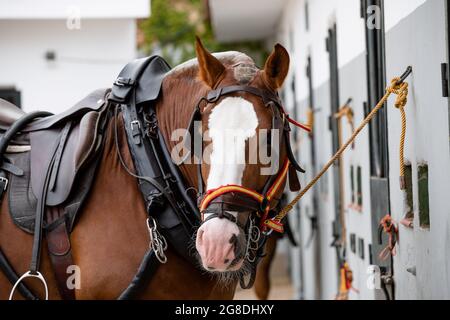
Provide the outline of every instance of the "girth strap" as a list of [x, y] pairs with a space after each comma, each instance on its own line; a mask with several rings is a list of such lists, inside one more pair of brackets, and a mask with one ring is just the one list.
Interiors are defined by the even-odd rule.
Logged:
[[71, 246], [66, 217], [64, 215], [63, 207], [51, 207], [47, 209], [47, 240], [49, 255], [51, 259], [54, 273], [60, 294], [64, 300], [75, 300], [75, 288], [69, 288], [68, 278], [69, 278], [68, 268], [74, 264], [71, 250]]

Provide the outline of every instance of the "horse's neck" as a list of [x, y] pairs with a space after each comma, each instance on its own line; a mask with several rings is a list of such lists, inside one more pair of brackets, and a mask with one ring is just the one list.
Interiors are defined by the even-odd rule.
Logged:
[[[166, 143], [170, 153], [180, 141], [172, 141], [172, 134], [178, 130], [187, 128], [192, 115], [200, 99], [206, 95], [208, 88], [201, 82], [197, 80], [193, 74], [189, 75], [170, 76], [164, 80], [163, 85], [161, 98], [157, 101], [157, 112], [159, 127]], [[180, 168], [187, 182], [191, 187], [197, 185], [196, 176], [196, 169], [194, 165], [181, 165]]]

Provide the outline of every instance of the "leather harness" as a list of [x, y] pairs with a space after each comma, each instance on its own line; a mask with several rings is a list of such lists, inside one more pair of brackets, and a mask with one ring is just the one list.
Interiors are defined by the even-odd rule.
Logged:
[[290, 139], [290, 127], [289, 123], [297, 123], [291, 121], [283, 108], [281, 100], [278, 95], [266, 90], [254, 87], [243, 85], [237, 85], [235, 86], [228, 86], [209, 91], [206, 96], [200, 100], [193, 113], [189, 127], [190, 134], [194, 136], [194, 122], [201, 120], [201, 110], [200, 105], [203, 101], [209, 104], [216, 103], [222, 98], [231, 94], [245, 92], [261, 98], [265, 106], [271, 110], [272, 116], [272, 134], [276, 129], [283, 134], [280, 137], [286, 147], [287, 154], [287, 158], [283, 165], [280, 169], [278, 174], [270, 176], [261, 192], [256, 191], [242, 186], [234, 185], [228, 185], [222, 186], [213, 190], [208, 190], [204, 193], [204, 182], [201, 173], [201, 160], [198, 165], [198, 201], [203, 223], [206, 222], [203, 214], [208, 213], [208, 220], [215, 218], [225, 218], [234, 222], [237, 220], [231, 215], [224, 215], [225, 211], [238, 212], [253, 212], [257, 213], [261, 220], [259, 228], [265, 233], [269, 229], [279, 232], [283, 232], [282, 226], [278, 223], [272, 222], [268, 220], [269, 213], [276, 207], [278, 200], [274, 198], [281, 188], [286, 180], [288, 174], [297, 176], [295, 171], [303, 173], [305, 172], [297, 162], [291, 148]]
[[[221, 98], [232, 93], [243, 92], [250, 93], [261, 98], [265, 106], [271, 109], [273, 116], [272, 129], [282, 130], [287, 154], [287, 159], [278, 174], [270, 177], [261, 193], [241, 186], [224, 186], [214, 190], [203, 191], [204, 182], [201, 176], [201, 164], [198, 165], [199, 178], [198, 199], [200, 210], [194, 200], [187, 193], [183, 178], [178, 168], [173, 162], [164, 140], [159, 131], [154, 101], [158, 98], [162, 80], [170, 68], [164, 60], [156, 55], [131, 62], [120, 73], [111, 90], [106, 108], [112, 111], [105, 113], [115, 118], [115, 141], [120, 161], [129, 174], [136, 177], [149, 215], [147, 225], [151, 240], [151, 247], [144, 256], [137, 272], [131, 283], [120, 295], [118, 299], [132, 299], [147, 286], [158, 265], [167, 261], [164, 253], [169, 242], [178, 254], [197, 265], [195, 258], [190, 254], [189, 245], [195, 229], [204, 222], [202, 218], [205, 213], [212, 213], [208, 219], [223, 218], [239, 223], [228, 211], [256, 212], [260, 221], [259, 227], [254, 224], [255, 217], [251, 215], [246, 224], [243, 221], [239, 227], [248, 229], [248, 241], [253, 243], [249, 259], [252, 263], [253, 269], [248, 284], [241, 278], [241, 286], [246, 289], [253, 285], [258, 261], [263, 255], [263, 248], [270, 229], [278, 231], [283, 230], [277, 226], [268, 224], [270, 213], [276, 212], [278, 200], [274, 198], [288, 176], [304, 171], [296, 161], [292, 151], [289, 137], [290, 131], [289, 122], [293, 123], [285, 112], [278, 95], [258, 88], [246, 86], [230, 86], [210, 91], [197, 105], [191, 119], [189, 130], [193, 133], [193, 123], [201, 118], [200, 104], [205, 101], [209, 103], [215, 103]], [[67, 130], [63, 129], [58, 140], [54, 142], [53, 157], [45, 173], [45, 179], [39, 194], [36, 214], [32, 258], [30, 270], [19, 278], [16, 274], [6, 258], [0, 250], [0, 268], [15, 284], [11, 296], [17, 288], [25, 298], [36, 299], [36, 297], [21, 281], [28, 277], [35, 277], [42, 281], [46, 289], [46, 299], [48, 295], [45, 279], [39, 271], [43, 224], [43, 217], [46, 205], [46, 197], [53, 180], [54, 168], [60, 157], [59, 149], [63, 146], [71, 125], [68, 121]], [[50, 114], [41, 112], [28, 114], [14, 124], [0, 139], [0, 159], [12, 138], [34, 119], [46, 117]], [[127, 168], [119, 151], [117, 125], [117, 118], [122, 114], [129, 149], [134, 163], [134, 172]], [[0, 169], [0, 186], [6, 190], [8, 180]], [[18, 168], [10, 168], [9, 173], [17, 172]], [[55, 219], [59, 218], [58, 212], [55, 212]], [[259, 228], [264, 231], [260, 237]], [[61, 292], [62, 297], [68, 296]]]

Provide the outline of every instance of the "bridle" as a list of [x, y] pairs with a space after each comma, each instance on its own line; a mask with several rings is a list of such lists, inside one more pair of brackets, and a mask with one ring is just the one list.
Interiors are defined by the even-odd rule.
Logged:
[[[189, 127], [189, 131], [192, 136], [199, 133], [194, 132], [194, 121], [201, 121], [201, 104], [205, 102], [209, 104], [218, 102], [222, 98], [234, 93], [249, 93], [261, 99], [266, 107], [271, 109], [272, 117], [272, 130], [278, 130], [283, 133], [280, 136], [280, 145], [283, 140], [286, 147], [287, 157], [277, 175], [270, 176], [261, 192], [238, 185], [225, 185], [215, 189], [204, 191], [204, 183], [201, 171], [202, 160], [197, 164], [198, 186], [198, 201], [203, 223], [215, 218], [226, 219], [238, 224], [243, 229], [243, 224], [234, 216], [228, 212], [254, 212], [260, 220], [259, 227], [260, 231], [266, 235], [274, 231], [283, 233], [283, 226], [280, 222], [271, 221], [269, 218], [271, 212], [276, 212], [276, 208], [279, 201], [275, 197], [284, 185], [288, 175], [296, 174], [296, 172], [305, 172], [300, 166], [296, 160], [292, 151], [290, 140], [290, 123], [307, 130], [309, 129], [290, 119], [282, 106], [282, 102], [278, 95], [267, 90], [245, 85], [237, 85], [233, 86], [228, 86], [209, 91], [206, 96], [200, 99], [191, 117]], [[208, 213], [208, 218], [205, 220], [205, 213]]]
[[[202, 103], [217, 103], [221, 98], [234, 93], [249, 93], [261, 99], [266, 107], [270, 109], [272, 114], [272, 130], [279, 130], [280, 147], [284, 141], [287, 157], [278, 173], [268, 178], [261, 192], [239, 185], [226, 185], [204, 192], [204, 184], [201, 167], [202, 163], [202, 154], [197, 165], [198, 195], [197, 200], [201, 215], [201, 223], [203, 224], [212, 219], [226, 219], [234, 223], [246, 233], [246, 244], [245, 253], [235, 252], [236, 258], [230, 265], [234, 265], [239, 259], [244, 258], [250, 263], [251, 269], [249, 282], [245, 283], [244, 277], [240, 276], [240, 284], [243, 289], [252, 288], [256, 275], [256, 268], [260, 258], [264, 256], [263, 249], [268, 236], [274, 231], [284, 233], [283, 223], [270, 218], [271, 214], [275, 217], [279, 210], [278, 206], [280, 199], [276, 199], [276, 195], [282, 190], [288, 177], [298, 182], [297, 172], [305, 172], [295, 159], [290, 142], [290, 123], [308, 131], [308, 128], [289, 118], [283, 107], [282, 102], [277, 93], [246, 85], [237, 85], [235, 86], [228, 86], [209, 91], [206, 96], [200, 99], [191, 117], [189, 131], [192, 137], [199, 133], [194, 130], [196, 121], [201, 121], [202, 112], [200, 107]], [[237, 217], [229, 212], [239, 212]], [[207, 212], [209, 217], [204, 219]], [[248, 218], [246, 222], [243, 217]]]

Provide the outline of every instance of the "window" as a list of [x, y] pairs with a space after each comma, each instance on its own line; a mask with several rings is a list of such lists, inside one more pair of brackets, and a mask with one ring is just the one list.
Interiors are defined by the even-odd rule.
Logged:
[[[294, 119], [298, 119], [298, 111], [296, 87], [296, 78], [297, 77], [293, 76], [291, 86], [291, 90], [293, 98], [292, 99], [293, 104], [292, 107], [292, 115]], [[299, 141], [298, 140], [298, 129], [295, 125], [292, 129], [292, 137], [294, 137], [295, 145], [297, 145]]]
[[356, 254], [356, 235], [352, 233], [351, 235], [350, 233], [350, 249], [352, 253]]
[[362, 185], [362, 167], [358, 165], [357, 170], [357, 206], [359, 211], [362, 211], [363, 202]]
[[354, 167], [355, 166], [351, 165], [350, 169], [350, 173], [351, 191], [351, 202], [353, 206], [356, 202], [355, 189], [354, 172]]
[[[337, 25], [335, 24], [328, 31], [328, 37], [326, 40], [326, 47], [329, 54], [330, 80], [330, 114], [329, 121], [330, 129], [332, 132], [332, 154], [336, 153], [339, 149], [339, 140], [338, 119], [333, 116], [338, 112], [340, 107], [339, 90], [339, 75], [338, 60], [337, 37]], [[335, 213], [336, 225], [340, 227], [340, 215], [343, 203], [342, 194], [339, 186], [340, 184], [340, 165], [339, 161], [333, 168], [335, 204]]]
[[428, 169], [428, 165], [420, 165], [418, 168], [418, 179], [419, 201], [419, 215], [420, 227], [426, 229], [430, 229], [429, 202], [429, 190]]
[[365, 247], [365, 243], [363, 238], [359, 238], [358, 241], [358, 253], [359, 257], [363, 260], [365, 259], [365, 251], [364, 253]]
[[405, 219], [409, 221], [410, 225], [408, 226], [413, 227], [414, 213], [413, 187], [412, 182], [412, 168], [411, 164], [407, 164], [406, 166], [405, 164], [405, 182], [406, 186], [405, 191], [406, 196], [405, 209]]
[[[312, 60], [311, 56], [308, 56], [307, 61], [306, 73], [308, 81], [308, 107], [312, 113], [314, 111], [314, 93], [312, 75]], [[316, 175], [317, 169], [316, 163], [317, 161], [315, 136], [313, 132], [309, 136], [311, 140], [310, 146], [311, 158], [311, 171], [313, 175]], [[316, 218], [319, 216], [319, 196], [316, 190], [313, 190], [313, 207], [314, 213], [313, 213]]]
[[[385, 76], [385, 40], [383, 0], [362, 0], [362, 13], [365, 20], [366, 40], [366, 52], [368, 96], [368, 105], [371, 110], [383, 96], [385, 92], [386, 83]], [[383, 108], [369, 125], [370, 129], [371, 168], [371, 175], [377, 177], [387, 177], [389, 172], [388, 159], [387, 121], [387, 109]], [[374, 25], [378, 27], [368, 26], [375, 19], [380, 20]], [[376, 12], [373, 8], [380, 8]]]
[[21, 107], [21, 93], [18, 91], [13, 87], [7, 87], [5, 88], [0, 88], [0, 98], [6, 100], [19, 107]]
[[[382, 274], [392, 272], [392, 267], [391, 260], [383, 260], [379, 258], [379, 253], [388, 245], [388, 241], [386, 237], [382, 238], [380, 242], [377, 235], [380, 221], [386, 214], [390, 212], [389, 171], [387, 119], [387, 108], [382, 108], [378, 114], [369, 125], [370, 168], [371, 216], [372, 238], [369, 256], [371, 263], [376, 265], [382, 270]], [[366, 48], [367, 90], [367, 102], [365, 105], [365, 114], [369, 113], [382, 97], [386, 86], [385, 47], [384, 8], [384, 0], [361, 0], [361, 15], [364, 20], [363, 26], [365, 31]]]

